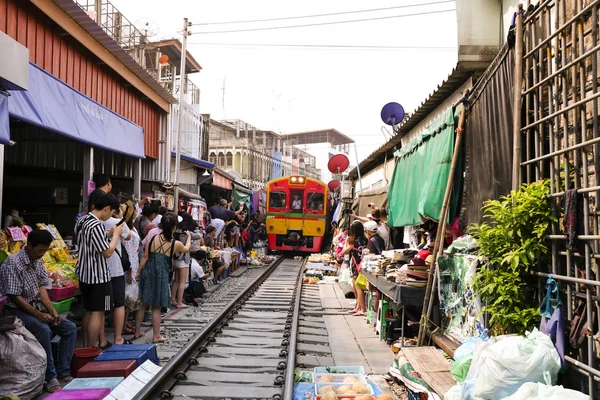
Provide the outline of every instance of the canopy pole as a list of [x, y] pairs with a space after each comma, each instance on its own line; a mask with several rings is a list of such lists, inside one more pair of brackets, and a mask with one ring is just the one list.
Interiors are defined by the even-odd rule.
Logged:
[[183, 32], [181, 56], [180, 70], [179, 77], [180, 81], [179, 94], [178, 120], [177, 127], [176, 150], [175, 169], [174, 196], [174, 212], [178, 214], [179, 208], [179, 194], [181, 153], [181, 139], [183, 126], [184, 110], [184, 91], [187, 54], [186, 46], [187, 42], [187, 37], [189, 36], [188, 25], [188, 19], [184, 17], [183, 28]]
[[357, 151], [356, 142], [354, 143], [355, 157], [357, 165], [357, 172], [359, 183], [360, 191], [362, 194], [363, 190], [362, 181], [360, 169], [360, 164]]
[[444, 242], [447, 216], [451, 195], [454, 183], [454, 177], [461, 148], [465, 115], [465, 97], [463, 97], [463, 103], [458, 125], [456, 132], [457, 135], [454, 148], [452, 161], [441, 211], [440, 216], [433, 254], [433, 261], [429, 270], [426, 290], [420, 322], [417, 346], [423, 346], [424, 340], [426, 333], [427, 321], [429, 320], [435, 296], [432, 296], [433, 287], [436, 283], [439, 274], [438, 257], [443, 251], [443, 244]]
[[518, 190], [521, 182], [521, 115], [522, 97], [523, 69], [523, 6], [519, 3], [515, 21], [515, 44], [514, 87], [513, 110], [513, 155], [512, 178], [512, 190]]

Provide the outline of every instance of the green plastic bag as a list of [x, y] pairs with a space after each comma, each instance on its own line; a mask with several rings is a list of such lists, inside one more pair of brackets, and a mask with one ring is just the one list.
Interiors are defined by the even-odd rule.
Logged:
[[473, 356], [473, 354], [469, 354], [463, 356], [454, 362], [451, 367], [451, 373], [457, 382], [463, 382], [466, 378], [470, 368]]
[[362, 274], [359, 274], [355, 282], [356, 287], [360, 288], [364, 290], [366, 289], [368, 281], [366, 277]]

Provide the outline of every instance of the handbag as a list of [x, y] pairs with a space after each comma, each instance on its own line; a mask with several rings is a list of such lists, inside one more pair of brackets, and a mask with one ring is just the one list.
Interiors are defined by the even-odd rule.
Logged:
[[367, 278], [362, 274], [359, 274], [356, 279], [355, 283], [356, 287], [366, 290], [368, 282]]
[[115, 249], [116, 254], [119, 256], [123, 270], [123, 272], [127, 272], [131, 270], [131, 264], [128, 253], [126, 249], [123, 244], [122, 242], [121, 244], [121, 249], [120, 253], [119, 251]]

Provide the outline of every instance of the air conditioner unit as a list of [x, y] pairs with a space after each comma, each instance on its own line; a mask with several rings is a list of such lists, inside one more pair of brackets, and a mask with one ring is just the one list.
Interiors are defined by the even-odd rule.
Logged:
[[340, 191], [342, 199], [352, 199], [352, 182], [350, 181], [342, 181]]

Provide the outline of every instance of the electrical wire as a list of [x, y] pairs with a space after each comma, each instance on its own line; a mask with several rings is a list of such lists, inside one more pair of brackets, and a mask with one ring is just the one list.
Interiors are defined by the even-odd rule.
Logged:
[[201, 32], [192, 32], [191, 34], [201, 35], [212, 34], [235, 33], [248, 32], [272, 30], [282, 29], [299, 28], [331, 25], [351, 23], [400, 18], [407, 17], [419, 16], [451, 12], [457, 10], [453, 7], [452, 9], [440, 10], [407, 14], [387, 16], [359, 19], [352, 20], [336, 21], [326, 22], [284, 26], [266, 27], [242, 29]]
[[430, 47], [422, 46], [389, 46], [367, 45], [357, 45], [313, 44], [283, 44], [261, 43], [217, 43], [213, 42], [209, 43], [193, 42], [188, 42], [187, 45], [219, 46], [240, 47], [255, 47], [278, 48], [314, 49], [335, 49], [358, 50], [426, 50], [449, 51], [456, 51], [457, 47], [452, 47], [434, 46]]
[[437, 1], [426, 3], [406, 5], [389, 7], [370, 9], [339, 12], [298, 16], [280, 17], [274, 18], [234, 21], [211, 22], [191, 24], [194, 26], [208, 26], [215, 25], [236, 24], [240, 24], [262, 22], [268, 22], [288, 20], [299, 19], [313, 18], [329, 16], [342, 15], [370, 12], [390, 10], [408, 8], [424, 6], [441, 4], [455, 2], [455, 0], [445, 0], [441, 1]]

